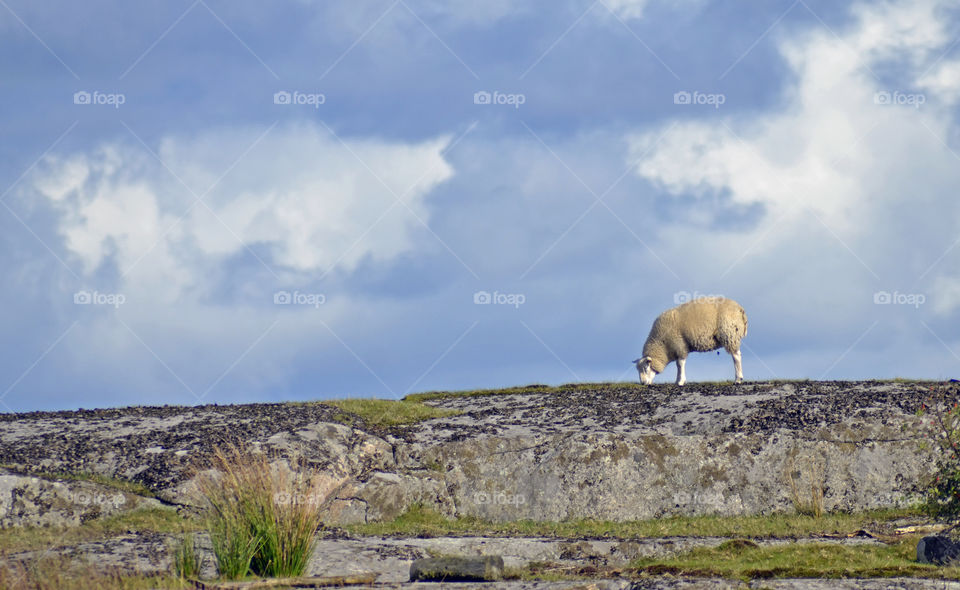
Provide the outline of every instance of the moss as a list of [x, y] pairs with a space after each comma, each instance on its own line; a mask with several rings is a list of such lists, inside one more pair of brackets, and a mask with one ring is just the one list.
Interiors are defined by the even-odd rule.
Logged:
[[667, 457], [674, 457], [679, 455], [679, 451], [669, 443], [667, 439], [662, 435], [651, 435], [638, 438], [638, 442], [642, 445], [645, 455], [656, 464], [662, 472], [666, 467], [665, 462]]
[[715, 482], [725, 482], [729, 481], [727, 474], [723, 469], [713, 465], [702, 465], [700, 471], [699, 475], [701, 486], [708, 487]]
[[336, 416], [335, 420], [348, 425], [354, 425], [354, 416], [358, 417], [368, 424], [380, 426], [393, 426], [411, 424], [435, 418], [446, 417], [460, 414], [455, 410], [449, 410], [430, 406], [419, 401], [402, 400], [362, 399], [353, 398], [323, 402], [346, 413]]

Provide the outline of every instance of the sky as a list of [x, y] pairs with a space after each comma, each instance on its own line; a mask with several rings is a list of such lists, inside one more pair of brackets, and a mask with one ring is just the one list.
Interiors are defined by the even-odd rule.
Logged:
[[[410, 392], [597, 381], [636, 381], [635, 360], [658, 313], [692, 298], [722, 296], [741, 302], [750, 320], [742, 352], [746, 380], [960, 377], [960, 10], [948, 1], [834, 2], [811, 0], [733, 3], [710, 0], [445, 0], [175, 1], [149, 4], [0, 1], [0, 412], [138, 405], [268, 402], [356, 397], [398, 398]], [[686, 365], [690, 382], [733, 378], [729, 354], [693, 354]], [[673, 381], [672, 364], [656, 382]]]

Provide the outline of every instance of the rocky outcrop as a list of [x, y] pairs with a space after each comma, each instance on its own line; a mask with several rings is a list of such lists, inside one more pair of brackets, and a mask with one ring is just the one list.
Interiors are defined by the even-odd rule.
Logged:
[[327, 523], [339, 524], [392, 518], [416, 502], [450, 515], [471, 515], [493, 520], [586, 518], [630, 520], [673, 514], [754, 514], [793, 510], [799, 505], [822, 503], [824, 510], [871, 508], [909, 503], [917, 482], [933, 471], [934, 452], [918, 445], [921, 423], [916, 413], [928, 384], [877, 382], [774, 382], [737, 385], [689, 384], [681, 388], [671, 385], [592, 384], [522, 390], [512, 394], [438, 398], [427, 403], [461, 413], [402, 428], [382, 429], [320, 403], [145, 408], [0, 415], [0, 462], [21, 473], [82, 471], [141, 482], [167, 502], [190, 504], [189, 482], [213, 445], [232, 443], [253, 446], [284, 460], [297, 460], [326, 474], [332, 491], [326, 509]]
[[24, 475], [0, 468], [0, 528], [15, 526], [75, 526], [92, 519], [147, 507], [158, 507], [162, 504], [155, 499], [124, 491], [94, 482], [60, 478], [43, 478]]

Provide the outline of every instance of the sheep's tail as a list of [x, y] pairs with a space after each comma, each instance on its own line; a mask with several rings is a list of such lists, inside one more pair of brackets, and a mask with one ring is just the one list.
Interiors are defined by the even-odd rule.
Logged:
[[741, 306], [740, 311], [741, 315], [743, 324], [743, 329], [744, 329], [742, 337], [744, 337], [747, 335], [748, 327], [748, 321], [747, 316], [744, 309]]

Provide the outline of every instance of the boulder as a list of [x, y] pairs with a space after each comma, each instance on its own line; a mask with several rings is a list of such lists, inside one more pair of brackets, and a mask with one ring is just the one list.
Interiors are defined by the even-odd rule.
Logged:
[[917, 561], [923, 563], [928, 563], [936, 565], [951, 565], [955, 563], [960, 555], [960, 543], [942, 535], [936, 535], [923, 537], [918, 543], [917, 550]]

